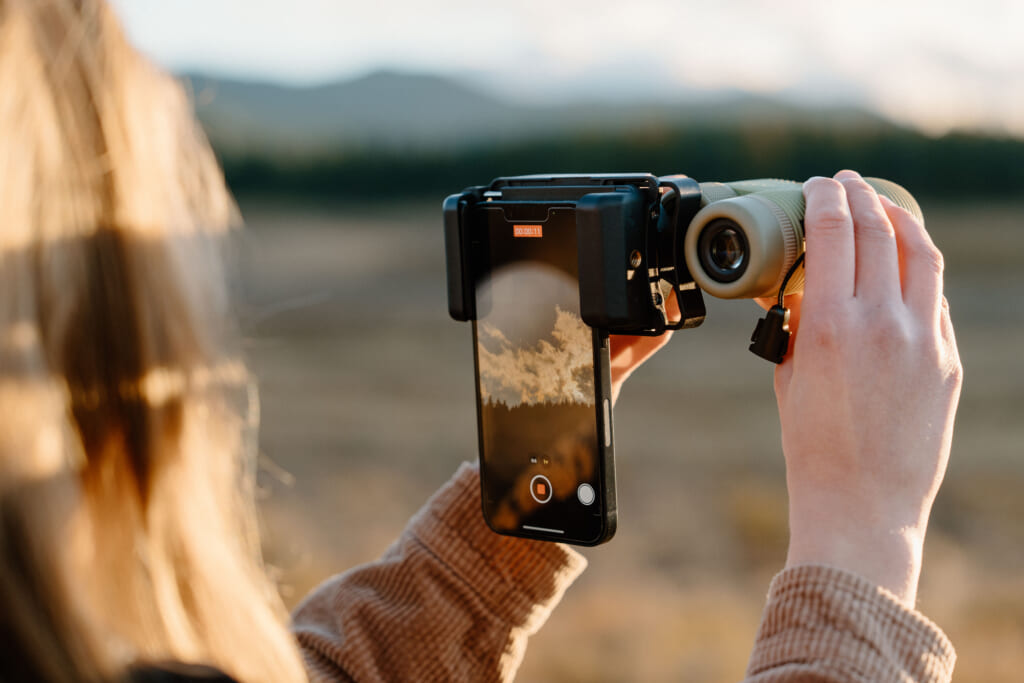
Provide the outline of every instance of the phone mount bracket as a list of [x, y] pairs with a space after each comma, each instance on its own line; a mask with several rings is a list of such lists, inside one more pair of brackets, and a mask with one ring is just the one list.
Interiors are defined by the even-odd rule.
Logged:
[[[521, 176], [497, 179], [489, 186], [475, 186], [446, 198], [443, 203], [449, 312], [454, 320], [467, 321], [476, 318], [474, 289], [478, 268], [480, 236], [474, 236], [473, 208], [479, 203], [496, 201], [538, 205], [547, 203], [574, 206], [576, 212], [580, 305], [581, 318], [590, 326], [614, 334], [657, 336], [667, 331], [700, 326], [706, 315], [703, 297], [685, 265], [683, 249], [686, 228], [701, 206], [702, 196], [698, 182], [683, 175], [656, 177], [650, 174]], [[670, 316], [667, 310], [667, 297], [674, 291], [680, 317]]]

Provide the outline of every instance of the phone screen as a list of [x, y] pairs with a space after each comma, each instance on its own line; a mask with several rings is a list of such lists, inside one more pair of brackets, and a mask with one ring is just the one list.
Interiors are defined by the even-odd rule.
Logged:
[[486, 230], [478, 250], [482, 264], [476, 280], [476, 317], [474, 332], [484, 515], [492, 529], [501, 533], [584, 544], [606, 541], [614, 529], [614, 508], [611, 465], [610, 409], [605, 396], [607, 367], [605, 342], [580, 318], [575, 214], [572, 208], [553, 208], [542, 222], [509, 218], [501, 207], [480, 209]]

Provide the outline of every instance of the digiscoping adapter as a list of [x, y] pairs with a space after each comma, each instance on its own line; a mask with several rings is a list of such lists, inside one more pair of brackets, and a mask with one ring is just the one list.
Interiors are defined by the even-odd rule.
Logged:
[[[552, 208], [575, 208], [578, 252], [580, 311], [583, 322], [614, 334], [660, 335], [667, 330], [694, 327], [702, 323], [706, 313], [701, 291], [723, 299], [777, 297], [779, 302], [757, 326], [749, 350], [778, 364], [785, 355], [788, 344], [788, 313], [783, 304], [785, 295], [803, 290], [804, 217], [805, 205], [801, 184], [790, 180], [768, 179], [700, 183], [684, 175], [656, 177], [648, 173], [622, 174], [534, 175], [496, 178], [490, 185], [471, 187], [444, 200], [449, 312], [458, 321], [475, 319], [474, 285], [479, 274], [480, 227], [472, 219], [474, 204], [492, 202], [528, 210], [538, 224], [543, 224]], [[920, 207], [911, 194], [893, 181], [866, 177], [869, 186], [921, 219]], [[665, 300], [674, 291], [681, 315], [670, 319]]]

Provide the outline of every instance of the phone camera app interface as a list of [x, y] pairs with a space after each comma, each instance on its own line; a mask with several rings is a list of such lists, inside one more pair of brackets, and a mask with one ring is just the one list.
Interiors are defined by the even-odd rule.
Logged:
[[593, 540], [600, 533], [601, 507], [597, 498], [601, 490], [594, 364], [594, 332], [580, 318], [575, 217], [572, 209], [552, 210], [545, 221], [510, 221], [501, 208], [486, 209], [488, 230], [483, 251], [485, 264], [476, 281], [477, 315], [475, 329], [485, 512], [493, 529], [508, 532], [539, 532], [581, 541]]

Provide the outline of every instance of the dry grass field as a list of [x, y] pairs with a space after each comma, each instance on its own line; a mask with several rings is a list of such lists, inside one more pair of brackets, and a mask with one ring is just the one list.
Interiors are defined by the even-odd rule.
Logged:
[[[338, 209], [274, 206], [243, 202], [248, 228], [239, 244], [237, 264], [248, 359], [262, 382], [261, 478], [268, 560], [278, 572], [289, 605], [326, 576], [377, 557], [400, 531], [406, 520], [462, 461], [477, 458], [470, 328], [447, 318], [440, 206], [367, 207]], [[529, 647], [520, 681], [724, 681], [741, 679], [768, 581], [783, 563], [787, 538], [785, 482], [769, 365], [745, 350], [758, 311], [753, 303], [708, 300], [708, 322], [681, 335], [629, 381], [615, 410], [620, 519], [618, 534], [609, 544], [585, 551], [591, 565]], [[1021, 681], [1024, 656], [1024, 203], [954, 205], [924, 204], [930, 230], [947, 257], [947, 289], [966, 373], [951, 462], [927, 542], [919, 607], [945, 629], [959, 650], [957, 681]]]

